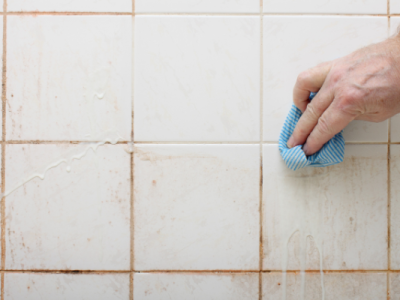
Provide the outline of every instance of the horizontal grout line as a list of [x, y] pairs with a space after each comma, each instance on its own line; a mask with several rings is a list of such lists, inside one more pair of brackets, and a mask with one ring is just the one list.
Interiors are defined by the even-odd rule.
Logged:
[[[227, 13], [219, 12], [221, 13], [209, 12], [199, 12], [195, 13], [187, 12], [138, 12], [134, 13], [130, 12], [87, 12], [71, 11], [73, 12], [63, 11], [58, 12], [56, 11], [14, 11], [12, 12], [0, 12], [0, 14], [7, 15], [74, 15], [81, 15], [85, 16], [90, 15], [113, 15], [130, 16], [134, 15], [141, 16], [255, 16], [259, 17], [261, 13]], [[400, 14], [368, 14], [334, 13], [279, 13], [273, 12], [269, 13], [262, 13], [263, 16], [331, 16], [360, 17], [364, 16], [377, 17], [400, 16]]]
[[31, 15], [35, 16], [40, 15], [79, 15], [88, 16], [93, 15], [97, 16], [106, 15], [104, 16], [110, 15], [114, 15], [119, 16], [117, 15], [126, 16], [131, 16], [134, 14], [131, 12], [44, 12], [34, 11], [31, 11], [27, 12], [6, 12], [2, 14], [9, 15]]
[[[139, 145], [202, 145], [200, 144], [209, 145], [207, 144], [216, 145], [237, 145], [235, 144], [252, 145], [267, 144], [278, 145], [280, 142], [276, 141], [250, 142], [234, 141], [135, 141], [132, 143]], [[45, 140], [7, 140], [0, 143], [7, 144], [69, 144], [92, 143], [101, 143], [104, 141], [89, 141], [91, 140], [83, 141], [71, 141], [63, 140], [59, 141]], [[381, 145], [388, 145], [388, 142], [346, 142], [347, 145], [353, 145], [351, 144], [360, 145], [374, 145], [372, 144]], [[130, 141], [125, 141], [118, 141], [117, 144], [127, 144], [132, 142]], [[390, 145], [399, 145], [400, 142], [390, 142]], [[106, 142], [106, 144], [111, 144], [110, 142]]]
[[[131, 270], [133, 271], [125, 270], [126, 271], [120, 270], [9, 270], [5, 270], [1, 270], [0, 272], [7, 273], [36, 273], [71, 274], [120, 274], [139, 273], [137, 274], [146, 273], [150, 274], [155, 273], [175, 273], [180, 274], [184, 273], [195, 274], [227, 273], [234, 274], [247, 273], [251, 273], [255, 274], [260, 273], [285, 273], [280, 270], [215, 270], [141, 270]], [[323, 270], [324, 273], [388, 273], [400, 273], [400, 270]], [[305, 273], [320, 273], [320, 270], [305, 270]], [[301, 270], [287, 270], [286, 273], [297, 273], [301, 272]]]
[[[11, 141], [6, 141], [1, 143], [8, 144], [71, 144], [90, 143], [102, 143], [105, 141], [44, 141], [24, 140], [18, 141], [14, 140], [9, 140]], [[118, 141], [117, 144], [125, 144], [130, 143], [130, 141]], [[111, 144], [110, 142], [106, 142], [105, 144]]]
[[132, 271], [126, 270], [127, 271], [119, 270], [2, 270], [0, 272], [13, 273], [53, 273], [74, 274], [98, 274], [111, 273], [109, 274], [116, 273], [120, 273], [127, 274], [131, 272]]

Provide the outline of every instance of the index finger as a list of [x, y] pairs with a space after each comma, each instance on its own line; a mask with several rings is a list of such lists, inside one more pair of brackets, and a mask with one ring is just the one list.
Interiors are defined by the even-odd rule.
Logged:
[[299, 74], [293, 92], [293, 101], [296, 106], [304, 113], [306, 109], [309, 102], [309, 98], [310, 92], [317, 92], [322, 86], [331, 68], [332, 64], [331, 62], [327, 62], [319, 65], [313, 68], [303, 72]]

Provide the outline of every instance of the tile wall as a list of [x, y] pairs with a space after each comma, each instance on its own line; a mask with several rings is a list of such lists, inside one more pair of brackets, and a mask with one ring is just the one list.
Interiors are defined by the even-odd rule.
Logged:
[[1, 204], [1, 300], [41, 299], [208, 300], [360, 299], [367, 300], [400, 299], [400, 116], [381, 123], [354, 122], [345, 129], [346, 153], [343, 164], [322, 169], [288, 170], [280, 159], [277, 142], [281, 126], [291, 104], [292, 89], [298, 73], [321, 62], [335, 59], [366, 45], [384, 40], [400, 26], [400, 0], [18, 0], [3, 0], [0, 25], [2, 54], [1, 183], [3, 198]]

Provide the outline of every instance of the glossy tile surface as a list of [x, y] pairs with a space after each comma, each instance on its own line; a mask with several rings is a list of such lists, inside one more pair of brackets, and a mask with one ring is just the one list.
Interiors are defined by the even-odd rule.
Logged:
[[391, 273], [389, 277], [390, 283], [390, 299], [393, 300], [399, 300], [400, 298], [400, 274], [398, 273]]
[[[324, 274], [323, 279], [324, 285], [321, 284], [321, 275], [318, 273], [308, 273], [305, 277], [304, 291], [302, 288], [302, 277], [300, 274], [288, 273], [286, 279], [286, 300], [295, 300], [299, 299], [312, 300], [321, 300], [319, 299], [332, 300], [340, 299], [343, 300], [387, 300], [386, 294], [387, 278], [386, 273], [373, 273], [369, 274], [363, 273], [345, 273], [339, 274], [332, 273]], [[283, 299], [284, 287], [283, 278], [281, 273], [267, 273], [263, 275], [263, 300], [270, 300]], [[323, 291], [325, 295], [323, 299]]]
[[163, 0], [135, 0], [135, 11], [140, 13], [141, 12], [182, 12], [201, 13], [205, 12], [222, 13], [256, 13], [260, 11], [260, 0], [171, 0], [167, 1]]
[[134, 174], [135, 181], [134, 202], [134, 232], [135, 270], [241, 270], [258, 269], [259, 261], [259, 212], [260, 154], [258, 145], [141, 145], [136, 147]]
[[393, 14], [399, 14], [400, 12], [400, 1], [398, 0], [390, 0], [390, 13]]
[[8, 145], [6, 149], [6, 191], [10, 191], [22, 181], [36, 174], [43, 174], [48, 166], [57, 164], [62, 159], [71, 155], [79, 156], [88, 151], [80, 160], [75, 160], [71, 163], [69, 173], [67, 164], [63, 163], [47, 171], [43, 180], [37, 177], [22, 186], [6, 197], [6, 269], [98, 270], [129, 270], [130, 251], [130, 157], [124, 150], [125, 145], [105, 145], [98, 148], [96, 153], [82, 145]]
[[[391, 142], [400, 142], [400, 116], [399, 114], [391, 118]], [[400, 26], [400, 17], [391, 17], [390, 20], [390, 35], [393, 36], [397, 34], [399, 26]], [[391, 2], [399, 3], [399, 12], [400, 10], [400, 1], [393, 1]]]
[[135, 140], [141, 141], [259, 141], [260, 77], [260, 18], [248, 16], [244, 17], [168, 16], [138, 16], [135, 20], [134, 106], [135, 114]]
[[5, 283], [4, 300], [38, 300], [87, 300], [91, 299], [102, 300], [112, 300], [116, 299], [129, 300], [129, 274], [105, 274], [101, 275], [95, 274], [48, 274], [38, 273], [34, 274], [30, 273], [9, 273], [5, 275]]
[[[265, 145], [263, 156], [264, 167], [263, 184], [263, 218], [264, 270], [283, 270], [286, 266], [288, 270], [297, 270], [301, 268], [319, 270], [321, 265], [325, 270], [378, 270], [387, 269], [387, 145], [347, 145], [345, 151], [345, 159], [343, 163], [326, 168], [307, 168], [294, 172], [287, 168], [280, 157], [277, 145]], [[322, 261], [319, 260], [322, 252]]]
[[210, 273], [196, 274], [176, 274], [172, 273], [154, 274], [135, 274], [134, 279], [134, 299], [153, 300], [186, 299], [197, 300], [218, 300], [222, 299], [231, 300], [258, 300], [258, 288], [259, 278], [258, 274], [214, 274]]
[[115, 131], [123, 140], [129, 140], [131, 132], [131, 29], [131, 16], [8, 16], [7, 62], [7, 95], [8, 105], [6, 122], [7, 139], [12, 140], [102, 140], [105, 131]]
[[[315, 13], [338, 14], [338, 13], [345, 14], [387, 14], [387, 0], [341, 0], [329, 1], [307, 0], [263, 0], [264, 12], [285, 13]], [[390, 0], [393, 2], [399, 0]]]
[[132, 12], [132, 0], [56, 0], [58, 1], [50, 0], [7, 0], [7, 11], [38, 11], [51, 12], [55, 11], [60, 12], [121, 12]]
[[390, 178], [391, 180], [390, 184], [391, 206], [391, 230], [390, 234], [391, 252], [391, 268], [396, 270], [400, 270], [400, 189], [399, 185], [400, 177], [400, 145], [392, 145], [390, 151], [391, 160], [390, 161]]
[[[388, 18], [369, 17], [299, 16], [266, 16], [263, 23], [264, 29], [264, 77], [264, 109], [263, 132], [265, 141], [277, 141], [285, 118], [292, 104], [292, 91], [299, 73], [315, 66], [320, 63], [336, 59], [346, 55], [366, 45], [383, 40], [387, 37]], [[377, 123], [370, 123], [354, 121], [345, 130], [345, 141], [370, 142], [387, 141], [387, 122]]]

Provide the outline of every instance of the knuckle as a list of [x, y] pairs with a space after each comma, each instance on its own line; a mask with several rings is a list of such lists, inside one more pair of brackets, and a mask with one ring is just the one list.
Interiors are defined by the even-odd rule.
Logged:
[[342, 111], [349, 112], [357, 110], [357, 109], [360, 105], [361, 101], [363, 97], [362, 93], [356, 89], [352, 88], [346, 88], [341, 94], [339, 98], [339, 109]]
[[343, 77], [343, 72], [339, 69], [333, 69], [330, 73], [330, 81], [334, 84], [338, 83]]
[[306, 111], [308, 115], [308, 117], [311, 117], [313, 119], [318, 119], [322, 112], [318, 108], [318, 107], [311, 102], [310, 104], [308, 104]]

